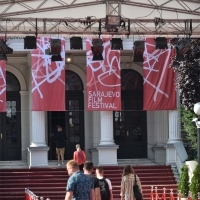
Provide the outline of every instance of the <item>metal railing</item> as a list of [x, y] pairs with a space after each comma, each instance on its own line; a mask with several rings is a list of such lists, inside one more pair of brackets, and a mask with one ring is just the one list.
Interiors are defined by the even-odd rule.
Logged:
[[[45, 200], [43, 197], [40, 197], [36, 195], [30, 190], [27, 188], [25, 188], [25, 200]], [[50, 198], [46, 198], [46, 200], [51, 200], [50, 199]]]

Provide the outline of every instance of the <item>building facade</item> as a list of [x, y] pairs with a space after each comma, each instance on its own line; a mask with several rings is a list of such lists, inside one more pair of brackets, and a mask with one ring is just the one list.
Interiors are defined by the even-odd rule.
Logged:
[[61, 125], [67, 136], [65, 160], [72, 159], [73, 152], [77, 143], [86, 151], [87, 159], [92, 160], [97, 165], [117, 165], [122, 160], [149, 159], [157, 163], [164, 164], [174, 164], [176, 161], [176, 144], [179, 148], [184, 149], [180, 133], [180, 123], [178, 110], [160, 111], [142, 111], [143, 99], [143, 74], [142, 63], [135, 63], [131, 61], [132, 57], [131, 45], [133, 40], [123, 39], [124, 50], [121, 51], [121, 66], [122, 110], [117, 112], [105, 111], [86, 111], [86, 56], [84, 50], [76, 51], [70, 50], [69, 43], [69, 38], [66, 38], [66, 52], [72, 53], [74, 60], [70, 63], [66, 63], [65, 71], [66, 75], [66, 111], [53, 112], [31, 111], [31, 62], [30, 51], [23, 49], [23, 39], [10, 39], [10, 46], [14, 49], [14, 53], [8, 56], [6, 67], [6, 83], [7, 113], [0, 113], [0, 130], [1, 136], [0, 145], [0, 161], [19, 160], [26, 160], [29, 166], [43, 166], [48, 165], [48, 160], [56, 160], [54, 136], [54, 130], [57, 124]]

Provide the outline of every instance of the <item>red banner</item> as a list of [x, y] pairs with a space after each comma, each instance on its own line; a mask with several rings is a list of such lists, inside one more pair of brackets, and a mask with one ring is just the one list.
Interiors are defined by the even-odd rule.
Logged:
[[0, 112], [6, 112], [6, 62], [4, 60], [0, 60]]
[[171, 61], [175, 54], [175, 50], [170, 48], [166, 49], [155, 49], [155, 42], [153, 38], [147, 38], [145, 44], [144, 58], [143, 69], [144, 85], [144, 89], [143, 110], [173, 110], [177, 108], [176, 102], [175, 79], [175, 73], [172, 68], [169, 67]]
[[46, 38], [40, 37], [42, 38], [37, 38], [37, 50], [32, 50], [31, 54], [32, 62], [32, 111], [64, 111], [65, 109], [65, 40], [61, 38], [61, 53], [62, 61], [51, 61], [52, 55], [46, 54], [50, 46], [50, 38]]
[[99, 60], [93, 61], [93, 54], [91, 50], [92, 43], [92, 39], [86, 39], [87, 73], [87, 110], [94, 111], [108, 111], [121, 110], [121, 87], [120, 64], [120, 50], [111, 50], [110, 43], [110, 39], [103, 39], [103, 45], [104, 49], [102, 55], [105, 60]]

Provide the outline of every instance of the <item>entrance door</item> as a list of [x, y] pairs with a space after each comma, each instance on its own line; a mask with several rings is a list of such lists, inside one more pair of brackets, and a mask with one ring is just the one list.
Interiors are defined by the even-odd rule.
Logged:
[[119, 147], [117, 154], [117, 158], [120, 159], [142, 158], [146, 158], [147, 156], [147, 150], [146, 117], [146, 112], [138, 110], [141, 106], [141, 99], [136, 97], [135, 95], [129, 94], [125, 94], [127, 95], [123, 95], [122, 104], [122, 111], [120, 112], [114, 112], [114, 137], [115, 143], [120, 146]]
[[143, 106], [142, 78], [140, 74], [132, 70], [122, 70], [121, 74], [122, 80], [122, 98], [121, 102], [122, 106], [122, 111], [115, 112], [113, 117], [114, 121], [114, 140], [117, 145], [119, 145], [119, 149], [117, 151], [117, 159], [122, 159], [147, 158], [147, 139], [146, 116], [146, 112], [142, 110]]
[[84, 148], [84, 122], [83, 101], [83, 94], [72, 94], [68, 93], [67, 95], [68, 95], [66, 102], [67, 111], [63, 112], [49, 112], [50, 131], [49, 132], [49, 147], [50, 145], [49, 158], [51, 160], [55, 160], [56, 158], [56, 148], [54, 138], [54, 129], [55, 131], [57, 125], [60, 125], [63, 129], [66, 135], [68, 140], [66, 141], [65, 152], [65, 160], [68, 160], [73, 158], [73, 153], [75, 150], [75, 146], [76, 144], [80, 144], [83, 150]]
[[21, 112], [20, 104], [21, 106], [20, 98], [19, 89], [20, 91], [19, 83], [15, 76], [12, 74], [8, 72], [6, 72], [6, 100], [7, 98], [6, 105], [6, 113], [0, 113], [0, 160], [2, 161], [17, 160], [21, 160], [21, 115], [20, 110]]
[[68, 111], [58, 112], [49, 112], [48, 114], [49, 134], [49, 140], [48, 138], [50, 148], [49, 155], [49, 159], [51, 160], [55, 160], [56, 158], [56, 149], [54, 139], [54, 131], [57, 125], [60, 125], [65, 133], [68, 139], [66, 142], [65, 153], [65, 160], [68, 160], [73, 158], [73, 153], [75, 150], [75, 146], [76, 144], [80, 144], [82, 149], [84, 150], [84, 107], [83, 86], [82, 81], [78, 75], [71, 71], [66, 71], [66, 110]]

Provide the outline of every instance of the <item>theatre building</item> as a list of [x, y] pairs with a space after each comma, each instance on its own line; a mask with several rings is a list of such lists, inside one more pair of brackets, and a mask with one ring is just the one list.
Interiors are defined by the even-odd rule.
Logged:
[[[147, 163], [170, 164], [176, 166], [180, 166], [187, 156], [182, 140], [180, 126], [180, 115], [179, 111], [180, 101], [175, 86], [176, 74], [170, 66], [171, 60], [176, 54], [175, 48], [169, 48], [170, 38], [178, 36], [166, 29], [165, 33], [160, 29], [165, 36], [155, 35], [155, 26], [160, 28], [165, 25], [160, 18], [172, 18], [168, 25], [176, 24], [189, 25], [189, 21], [185, 22], [184, 19], [194, 18], [198, 21], [196, 12], [189, 15], [178, 3], [169, 1], [162, 5], [164, 9], [162, 17], [156, 10], [149, 1], [136, 8], [137, 12], [132, 12], [133, 5], [128, 1], [117, 3], [118, 7], [114, 9], [114, 1], [95, 1], [92, 5], [88, 2], [82, 3], [78, 0], [68, 5], [63, 5], [61, 1], [53, 1], [51, 6], [39, 0], [34, 2], [24, 1], [23, 6], [17, 2], [13, 4], [13, 10], [9, 10], [10, 6], [6, 1], [0, 6], [1, 16], [4, 20], [0, 25], [0, 158], [0, 162], [15, 161], [25, 161], [29, 167], [47, 166], [50, 161], [56, 161], [56, 154], [54, 137], [56, 126], [60, 124], [67, 137], [65, 152], [65, 161], [72, 159], [76, 144], [80, 144], [82, 149], [86, 152], [87, 160], [92, 160], [95, 165], [118, 165], [126, 163]], [[180, 12], [178, 16], [168, 7], [176, 7]], [[188, 6], [194, 11], [198, 6], [194, 3]], [[193, 34], [199, 33], [199, 25], [194, 29]], [[140, 18], [140, 15], [146, 16], [154, 10], [152, 16]], [[112, 17], [108, 14], [112, 11], [119, 12]], [[147, 22], [152, 18], [152, 24]], [[56, 17], [50, 20], [49, 16]], [[67, 14], [63, 6], [68, 10]], [[36, 38], [35, 42], [30, 39]], [[159, 18], [155, 21], [157, 14]]]

